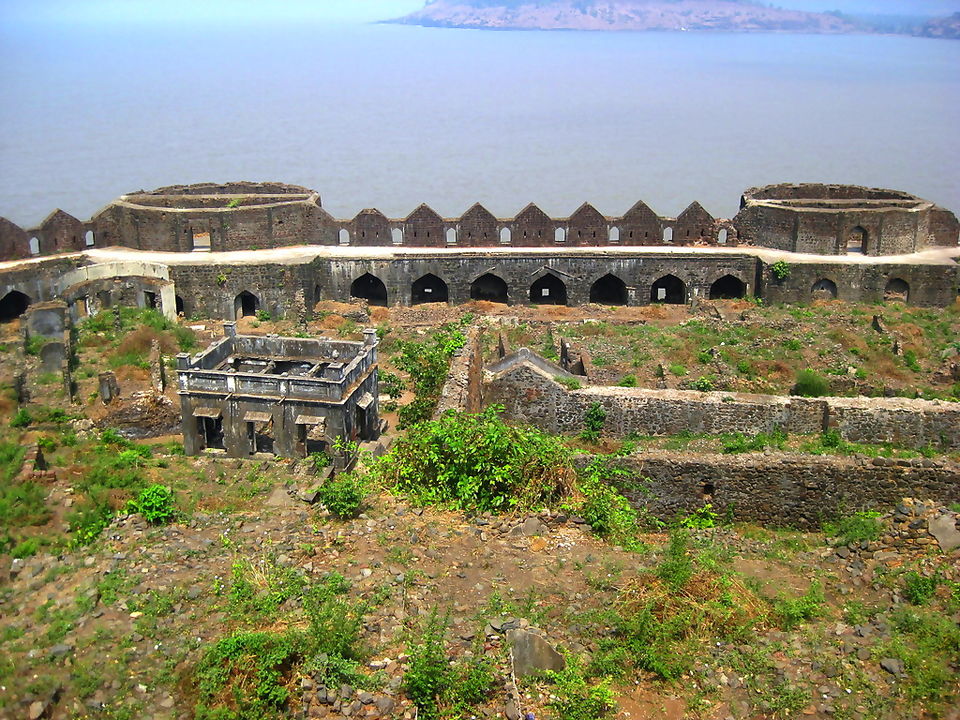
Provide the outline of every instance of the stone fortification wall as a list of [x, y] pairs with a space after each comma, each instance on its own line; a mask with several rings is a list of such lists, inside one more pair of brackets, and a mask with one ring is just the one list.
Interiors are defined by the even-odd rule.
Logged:
[[960, 501], [960, 467], [955, 463], [927, 460], [891, 460], [887, 459], [824, 457], [785, 453], [746, 454], [737, 456], [667, 452], [646, 452], [618, 460], [620, 465], [649, 480], [644, 493], [625, 492], [636, 505], [648, 507], [657, 517], [672, 517], [679, 513], [688, 513], [710, 502], [721, 515], [729, 514], [737, 519], [756, 521], [768, 525], [818, 529], [822, 521], [859, 508], [892, 506], [905, 497], [924, 497], [947, 503]]
[[835, 428], [845, 440], [867, 443], [889, 442], [916, 448], [931, 445], [947, 448], [960, 448], [960, 404], [897, 398], [805, 398], [732, 393], [604, 387], [592, 387], [570, 391], [531, 363], [521, 362], [495, 375], [488, 375], [483, 392], [484, 403], [505, 405], [507, 419], [529, 423], [552, 433], [573, 434], [584, 430], [583, 418], [593, 403], [600, 403], [607, 414], [603, 433], [613, 437], [624, 437], [632, 433], [644, 435], [673, 435], [685, 431], [710, 434], [737, 432], [753, 434], [781, 429], [789, 433], [812, 434]]
[[914, 265], [902, 263], [880, 263], [874, 264], [827, 262], [789, 262], [789, 275], [783, 281], [774, 277], [768, 263], [763, 264], [759, 293], [766, 302], [773, 304], [807, 303], [816, 299], [838, 299], [854, 302], [881, 302], [891, 294], [913, 305], [943, 307], [950, 305], [960, 293], [960, 265]]
[[749, 244], [795, 252], [832, 255], [847, 253], [856, 240], [860, 252], [875, 255], [910, 253], [933, 246], [956, 246], [960, 237], [960, 223], [952, 212], [904, 192], [846, 185], [784, 184], [748, 189], [742, 197], [740, 211], [734, 220], [716, 218], [695, 201], [676, 217], [660, 216], [641, 201], [620, 216], [608, 216], [586, 202], [568, 217], [551, 217], [531, 203], [512, 217], [499, 218], [477, 203], [459, 217], [445, 217], [423, 204], [403, 218], [390, 218], [374, 208], [362, 210], [352, 219], [333, 219], [321, 206], [319, 194], [306, 188], [278, 183], [233, 182], [172, 186], [127, 194], [109, 204], [86, 223], [57, 210], [36, 229], [24, 230], [0, 218], [0, 260], [114, 245], [146, 250], [179, 252], [244, 250], [299, 245], [446, 247], [509, 247], [700, 246]]
[[812, 184], [782, 184], [748, 189], [742, 196], [741, 209], [733, 221], [743, 242], [792, 252], [831, 255], [853, 252], [871, 255], [892, 255], [912, 253], [934, 246], [956, 246], [958, 241], [958, 221], [951, 212], [904, 192], [856, 186]]
[[449, 410], [462, 410], [466, 412], [476, 412], [481, 409], [482, 399], [482, 360], [480, 339], [481, 331], [480, 326], [471, 326], [466, 333], [466, 342], [451, 360], [447, 378], [441, 390], [440, 399], [434, 413], [434, 418]]

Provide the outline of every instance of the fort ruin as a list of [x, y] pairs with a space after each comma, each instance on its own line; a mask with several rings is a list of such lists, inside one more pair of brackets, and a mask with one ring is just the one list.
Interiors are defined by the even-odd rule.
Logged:
[[[123, 195], [85, 222], [56, 210], [38, 227], [25, 230], [0, 218], [0, 318], [18, 317], [32, 303], [63, 299], [75, 319], [115, 304], [157, 308], [171, 318], [179, 313], [232, 320], [261, 312], [277, 317], [308, 314], [316, 301], [361, 298], [373, 305], [410, 305], [428, 302], [462, 303], [474, 299], [513, 304], [605, 305], [688, 304], [708, 299], [756, 296], [770, 302], [806, 302], [822, 296], [872, 303], [893, 295], [915, 305], [946, 306], [957, 298], [960, 225], [952, 212], [903, 192], [846, 185], [784, 184], [749, 189], [743, 194], [740, 212], [732, 219], [715, 218], [695, 201], [676, 217], [660, 216], [640, 201], [621, 216], [607, 216], [586, 202], [568, 217], [552, 218], [531, 203], [512, 218], [498, 218], [477, 203], [458, 218], [444, 218], [424, 204], [404, 218], [389, 218], [374, 208], [360, 211], [352, 220], [336, 219], [322, 208], [319, 193], [287, 184], [238, 182], [167, 187]], [[781, 260], [790, 267], [787, 275], [774, 274], [770, 268]]]

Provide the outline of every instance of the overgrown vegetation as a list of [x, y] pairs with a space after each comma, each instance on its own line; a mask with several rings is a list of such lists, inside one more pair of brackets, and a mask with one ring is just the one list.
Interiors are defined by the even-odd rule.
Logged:
[[435, 408], [449, 368], [450, 359], [465, 344], [465, 337], [456, 324], [449, 324], [436, 331], [424, 341], [397, 341], [398, 352], [393, 361], [397, 368], [407, 372], [410, 376], [415, 397], [413, 401], [399, 410], [399, 424], [401, 428], [406, 428], [431, 417]]

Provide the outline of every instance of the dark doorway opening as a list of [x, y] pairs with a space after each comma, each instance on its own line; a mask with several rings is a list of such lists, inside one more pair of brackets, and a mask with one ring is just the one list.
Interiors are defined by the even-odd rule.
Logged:
[[175, 308], [178, 315], [184, 314], [185, 310], [184, 300], [181, 296], [177, 295], [175, 298]]
[[411, 302], [415, 305], [417, 304], [439, 302], [448, 302], [449, 296], [447, 284], [440, 278], [432, 274], [426, 274], [413, 282], [411, 292]]
[[557, 276], [547, 273], [538, 279], [531, 285], [529, 294], [531, 303], [538, 304], [563, 305], [567, 305], [567, 293], [565, 285]]
[[508, 301], [508, 290], [507, 283], [501, 278], [493, 274], [487, 273], [474, 280], [470, 289], [470, 299], [487, 301], [506, 304]]
[[236, 296], [234, 306], [236, 318], [255, 316], [260, 304], [259, 299], [254, 295], [246, 290]]
[[387, 306], [387, 291], [385, 285], [380, 279], [369, 273], [366, 273], [353, 281], [350, 291], [350, 296], [367, 300], [369, 305], [374, 306]]
[[686, 300], [686, 290], [685, 285], [682, 280], [672, 275], [667, 275], [654, 282], [651, 288], [651, 303], [679, 304], [685, 304]]
[[868, 249], [868, 234], [866, 229], [858, 225], [849, 231], [847, 238], [847, 253], [857, 253], [866, 254]]
[[712, 300], [719, 299], [728, 299], [743, 298], [746, 293], [746, 286], [744, 282], [732, 275], [725, 275], [713, 283], [710, 288], [709, 298]]
[[225, 449], [222, 417], [211, 418], [209, 417], [202, 417], [197, 419], [199, 420], [199, 429], [203, 443], [205, 448], [221, 449]]
[[0, 301], [0, 322], [9, 321], [18, 318], [24, 314], [31, 302], [29, 297], [23, 293], [15, 290], [7, 293]]
[[628, 292], [625, 283], [618, 277], [611, 274], [607, 274], [592, 284], [590, 292], [590, 303], [609, 305], [626, 305], [628, 300]]
[[836, 284], [832, 281], [828, 279], [820, 279], [814, 283], [811, 290], [812, 299], [836, 299], [838, 293]]
[[156, 293], [148, 291], [144, 291], [143, 295], [143, 299], [144, 307], [148, 309], [157, 309], [157, 297]]
[[900, 301], [907, 304], [909, 297], [909, 286], [907, 282], [898, 278], [893, 278], [887, 284], [884, 293], [884, 301]]

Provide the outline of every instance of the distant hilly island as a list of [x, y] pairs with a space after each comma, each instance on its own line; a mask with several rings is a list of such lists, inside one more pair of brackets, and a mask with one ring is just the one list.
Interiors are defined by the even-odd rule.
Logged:
[[895, 25], [833, 12], [828, 13], [808, 12], [773, 7], [749, 0], [430, 0], [423, 9], [388, 22], [435, 27], [506, 30], [675, 31], [778, 32], [807, 33], [832, 33], [894, 32], [940, 38], [960, 38], [960, 12], [948, 18], [922, 22], [902, 22]]

